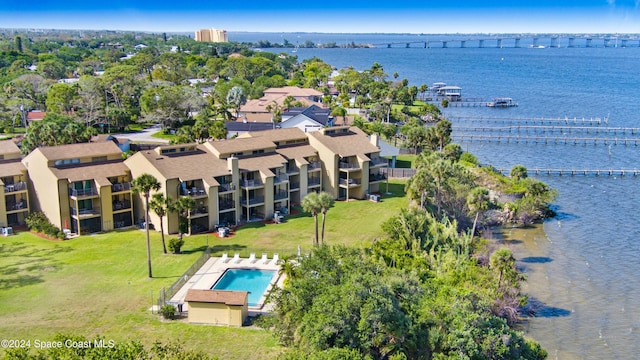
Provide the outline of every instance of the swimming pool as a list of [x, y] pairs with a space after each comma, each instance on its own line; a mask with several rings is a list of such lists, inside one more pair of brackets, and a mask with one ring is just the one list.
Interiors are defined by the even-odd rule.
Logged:
[[240, 269], [227, 269], [222, 276], [210, 289], [215, 290], [248, 291], [248, 306], [258, 306], [261, 298], [264, 294], [268, 286], [276, 273], [276, 271], [272, 270]]

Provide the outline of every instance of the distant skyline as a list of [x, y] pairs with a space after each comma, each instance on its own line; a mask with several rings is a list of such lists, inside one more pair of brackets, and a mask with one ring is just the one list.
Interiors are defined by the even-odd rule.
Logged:
[[197, 2], [181, 3], [146, 0], [115, 0], [100, 2], [81, 0], [42, 0], [26, 3], [10, 0], [0, 0], [0, 27], [9, 28], [116, 30], [163, 32], [190, 32], [203, 28], [214, 28], [232, 31], [263, 32], [392, 33], [625, 33], [640, 33], [640, 1], [600, 0], [479, 1], [463, 0], [448, 3], [440, 1], [418, 0], [391, 2], [357, 0], [314, 6], [297, 1], [287, 0], [271, 2], [253, 0], [226, 2]]

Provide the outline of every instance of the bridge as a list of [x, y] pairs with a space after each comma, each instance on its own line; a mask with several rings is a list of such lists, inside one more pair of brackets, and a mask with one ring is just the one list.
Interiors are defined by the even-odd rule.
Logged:
[[488, 132], [496, 132], [521, 133], [523, 132], [527, 134], [532, 133], [536, 134], [557, 133], [563, 134], [576, 132], [600, 134], [624, 134], [629, 133], [633, 135], [640, 132], [640, 128], [630, 127], [604, 127], [582, 126], [570, 126], [528, 125], [516, 125], [514, 126], [491, 127], [481, 126], [452, 126], [453, 131], [454, 130], [465, 132], [479, 132], [483, 133]]
[[601, 118], [597, 117], [586, 118], [570, 117], [555, 117], [551, 118], [539, 117], [503, 117], [491, 116], [487, 117], [481, 116], [447, 116], [447, 119], [458, 122], [459, 121], [493, 123], [507, 123], [542, 124], [574, 125], [593, 126], [599, 126], [602, 124], [608, 124], [608, 117]]
[[[640, 176], [640, 170], [636, 169], [571, 169], [549, 168], [527, 168], [527, 174], [530, 175], [565, 176], [605, 176], [620, 177], [631, 176], [636, 177]], [[504, 175], [509, 175], [511, 170], [499, 168], [501, 169], [494, 169]]]
[[451, 134], [451, 138], [463, 142], [493, 142], [511, 144], [509, 143], [517, 144], [521, 143], [526, 144], [562, 145], [609, 145], [640, 146], [640, 138], [600, 138], [596, 137], [590, 138], [571, 137], [535, 136], [503, 135], [487, 135]]
[[640, 47], [640, 38], [629, 36], [593, 36], [559, 35], [549, 34], [545, 35], [513, 36], [515, 35], [503, 36], [475, 37], [455, 38], [428, 38], [424, 40], [400, 41], [369, 44], [373, 47], [380, 47], [384, 48], [401, 47], [410, 48], [414, 47], [427, 48], [450, 48], [454, 47], [461, 48], [473, 47], [478, 48], [501, 48], [505, 47], [516, 48], [526, 47], [535, 48], [557, 48], [562, 47], [575, 48], [579, 47], [584, 48], [600, 47], [613, 48]]

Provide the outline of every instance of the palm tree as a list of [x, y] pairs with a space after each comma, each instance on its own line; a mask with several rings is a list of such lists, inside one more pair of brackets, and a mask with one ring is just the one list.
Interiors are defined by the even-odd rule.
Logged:
[[506, 277], [512, 277], [517, 274], [515, 270], [515, 259], [511, 251], [507, 248], [500, 248], [493, 253], [490, 258], [490, 267], [499, 272], [498, 284], [498, 288], [501, 288], [502, 280]]
[[165, 198], [162, 193], [157, 193], [152, 196], [151, 200], [149, 203], [149, 207], [155, 214], [159, 216], [160, 220], [161, 237], [162, 241], [163, 253], [167, 255], [167, 249], [166, 249], [164, 233], [163, 222], [163, 217], [167, 215], [168, 211], [172, 208], [172, 202], [170, 198]]
[[469, 193], [466, 200], [469, 207], [471, 211], [475, 211], [476, 213], [472, 229], [471, 238], [473, 238], [477, 224], [478, 219], [480, 213], [488, 209], [489, 205], [489, 194], [488, 190], [482, 187], [476, 187]]
[[191, 235], [191, 220], [189, 216], [191, 211], [196, 210], [196, 201], [189, 196], [182, 196], [175, 202], [170, 210], [178, 212], [183, 219], [186, 219], [187, 223], [187, 233]]
[[328, 209], [333, 206], [334, 202], [333, 197], [329, 194], [325, 192], [320, 192], [318, 196], [317, 202], [321, 209], [322, 217], [321, 239], [321, 243], [324, 244], [325, 220]]
[[274, 128], [276, 127], [276, 124], [280, 123], [282, 120], [282, 107], [275, 101], [272, 102], [272, 103], [266, 106], [266, 110], [272, 113], [272, 120]]
[[134, 179], [132, 183], [132, 192], [135, 194], [141, 193], [145, 199], [145, 223], [146, 239], [147, 249], [148, 271], [149, 278], [152, 278], [152, 271], [150, 247], [149, 224], [149, 199], [151, 190], [158, 191], [161, 186], [157, 179], [152, 175], [145, 173]]
[[315, 192], [311, 192], [304, 197], [301, 204], [305, 212], [310, 212], [314, 218], [315, 224], [315, 239], [314, 246], [318, 246], [319, 243], [318, 238], [318, 213], [322, 207], [318, 200], [319, 195]]

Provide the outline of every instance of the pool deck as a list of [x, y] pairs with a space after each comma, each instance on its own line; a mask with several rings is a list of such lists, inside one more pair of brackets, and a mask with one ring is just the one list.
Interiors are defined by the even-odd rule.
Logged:
[[[260, 258], [252, 260], [248, 258], [239, 258], [237, 261], [230, 257], [225, 262], [219, 257], [211, 257], [182, 287], [171, 299], [168, 303], [173, 304], [183, 304], [183, 312], [188, 311], [187, 303], [184, 300], [189, 289], [210, 289], [223, 274], [228, 269], [242, 269], [273, 270], [277, 271], [281, 268], [273, 259], [269, 258], [266, 263]], [[250, 316], [254, 316], [260, 313], [264, 313], [269, 311], [271, 307], [270, 305], [256, 307], [250, 306], [248, 308]], [[274, 285], [281, 287], [285, 277], [276, 275], [267, 289], [267, 291]], [[259, 303], [264, 304], [264, 294]]]

